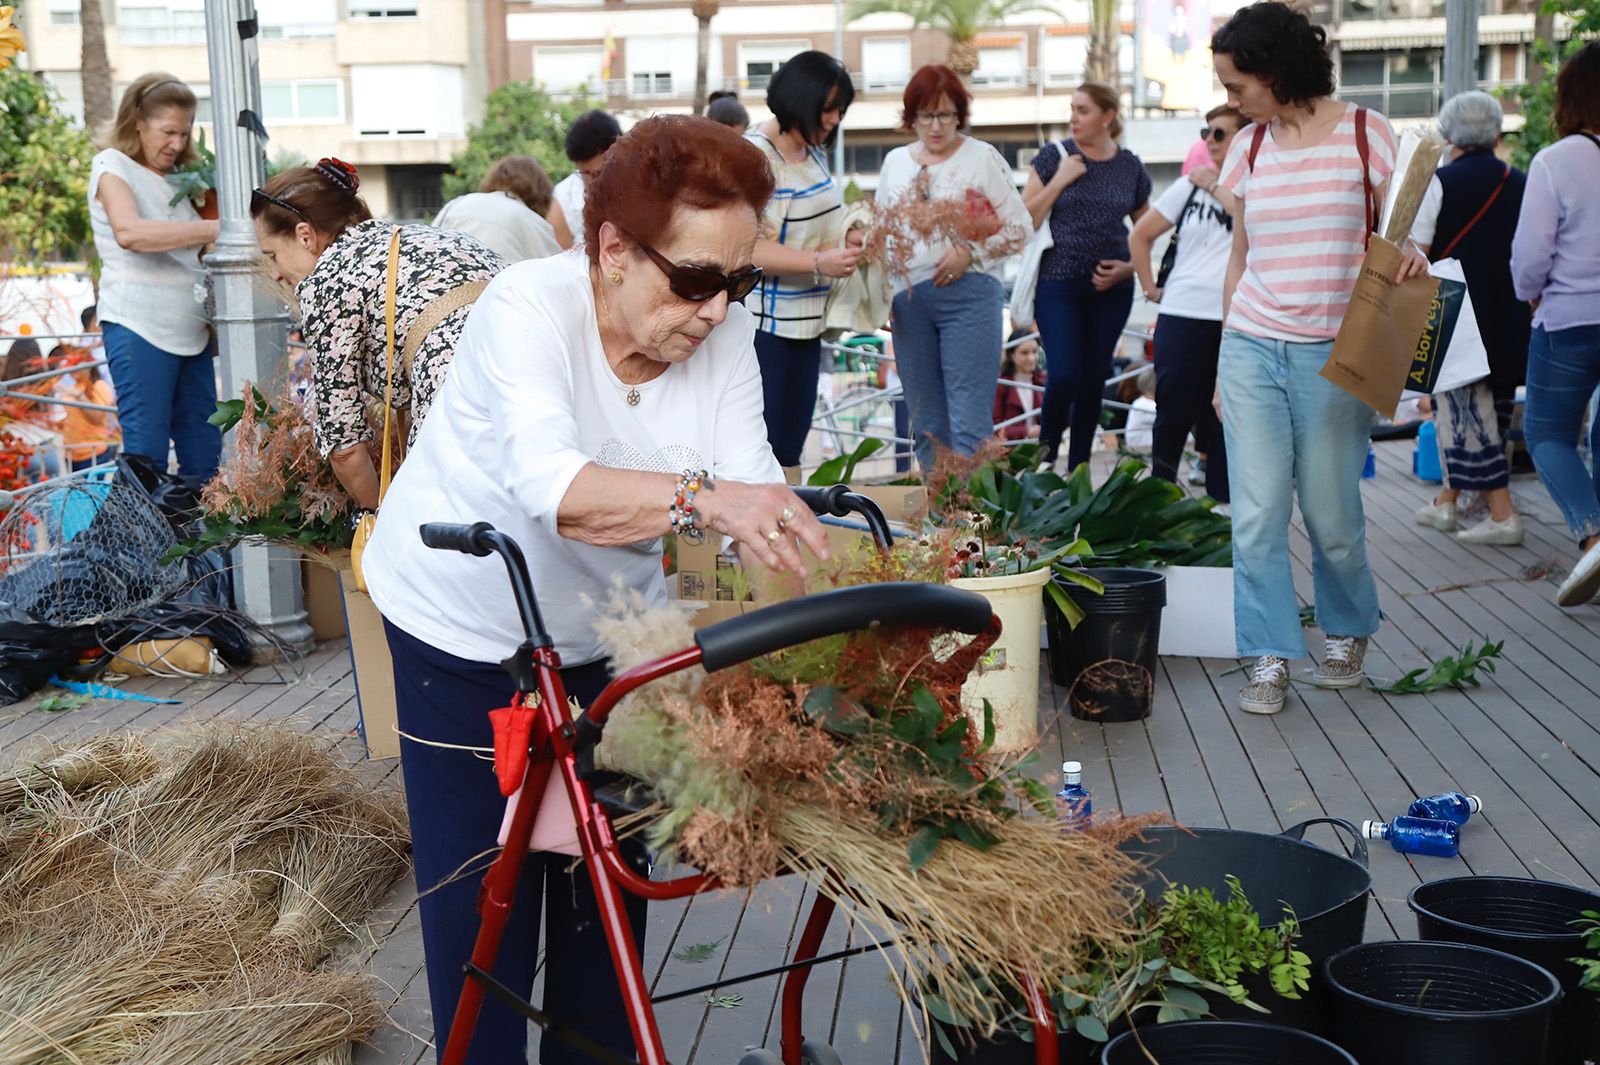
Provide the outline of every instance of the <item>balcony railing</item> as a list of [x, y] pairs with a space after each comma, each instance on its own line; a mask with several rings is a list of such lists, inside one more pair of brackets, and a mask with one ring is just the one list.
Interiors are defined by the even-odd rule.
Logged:
[[[1446, 0], [1339, 0], [1338, 8], [1341, 21], [1365, 21], [1395, 19], [1421, 19], [1444, 18]], [[1476, 0], [1479, 15], [1519, 14], [1536, 12], [1538, 0]]]
[[[1340, 85], [1339, 99], [1377, 111], [1392, 119], [1430, 118], [1438, 114], [1443, 101], [1443, 83], [1421, 84], [1396, 84], [1388, 86], [1366, 86]], [[1478, 88], [1491, 92], [1516, 82], [1480, 80]]]

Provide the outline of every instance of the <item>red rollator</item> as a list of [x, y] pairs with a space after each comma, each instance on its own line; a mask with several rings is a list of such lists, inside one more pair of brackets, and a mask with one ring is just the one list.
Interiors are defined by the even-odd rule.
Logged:
[[[607, 718], [623, 697], [645, 684], [698, 664], [710, 673], [799, 643], [879, 625], [938, 626], [973, 636], [986, 649], [1000, 634], [1000, 624], [982, 595], [942, 586], [909, 582], [876, 584], [827, 591], [767, 607], [698, 630], [691, 647], [625, 672], [610, 683], [588, 709], [573, 719], [560, 675], [561, 664], [543, 622], [521, 549], [513, 540], [482, 522], [471, 525], [425, 524], [419, 530], [426, 546], [481, 556], [499, 553], [506, 567], [526, 633], [525, 641], [505, 664], [523, 704], [537, 699], [518, 800], [502, 851], [486, 871], [478, 902], [481, 925], [442, 1059], [443, 1065], [463, 1065], [486, 991], [540, 1026], [546, 1036], [562, 1039], [606, 1065], [668, 1065], [653, 1005], [781, 974], [781, 1056], [764, 1049], [745, 1053], [738, 1065], [832, 1065], [840, 1060], [829, 1046], [804, 1039], [800, 1007], [811, 967], [880, 949], [880, 943], [819, 955], [835, 903], [820, 893], [810, 910], [792, 962], [651, 998], [623, 901], [623, 891], [652, 900], [678, 899], [721, 886], [703, 873], [657, 882], [639, 874], [622, 855], [610, 816], [612, 787], [591, 790], [579, 762], [600, 741]], [[577, 830], [578, 845], [593, 888], [638, 1057], [636, 1061], [601, 1047], [531, 1005], [491, 975], [545, 787], [552, 772], [559, 774]], [[798, 489], [797, 493], [818, 515], [860, 515], [882, 548], [891, 541], [887, 522], [875, 503], [840, 486]], [[1038, 1065], [1059, 1061], [1054, 1018], [1041, 992], [1029, 984]]]

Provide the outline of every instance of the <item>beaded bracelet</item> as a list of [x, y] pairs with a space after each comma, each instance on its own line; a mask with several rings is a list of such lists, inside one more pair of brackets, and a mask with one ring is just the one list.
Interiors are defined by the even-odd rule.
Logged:
[[704, 541], [706, 530], [699, 525], [699, 517], [693, 504], [698, 491], [714, 487], [707, 469], [684, 471], [677, 485], [674, 501], [669, 510], [672, 530], [679, 538], [690, 544], [699, 544]]

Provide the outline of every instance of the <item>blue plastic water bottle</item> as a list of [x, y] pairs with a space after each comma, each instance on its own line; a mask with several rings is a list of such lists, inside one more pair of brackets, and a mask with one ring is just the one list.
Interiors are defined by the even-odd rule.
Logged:
[[1362, 474], [1363, 479], [1370, 479], [1375, 478], [1376, 474], [1375, 455], [1374, 450], [1369, 446]]
[[1414, 471], [1418, 479], [1426, 483], [1440, 483], [1443, 479], [1443, 475], [1437, 438], [1437, 425], [1432, 421], [1424, 421], [1419, 428], [1414, 459]]
[[1364, 821], [1363, 832], [1364, 838], [1388, 840], [1396, 851], [1404, 853], [1422, 854], [1443, 857], [1456, 857], [1459, 851], [1459, 828], [1454, 822], [1405, 816], [1396, 818], [1389, 822], [1370, 820]]
[[1472, 814], [1482, 811], [1482, 803], [1480, 797], [1456, 792], [1450, 792], [1413, 801], [1407, 812], [1408, 817], [1449, 821], [1459, 826], [1466, 824]]
[[1062, 763], [1064, 785], [1056, 794], [1061, 823], [1064, 827], [1076, 829], [1087, 827], [1092, 817], [1092, 799], [1089, 792], [1082, 784], [1082, 764], [1073, 760]]

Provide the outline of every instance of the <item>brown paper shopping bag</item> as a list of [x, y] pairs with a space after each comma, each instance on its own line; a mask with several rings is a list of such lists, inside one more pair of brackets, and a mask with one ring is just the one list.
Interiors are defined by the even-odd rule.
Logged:
[[1398, 286], [1394, 282], [1402, 257], [1399, 246], [1375, 234], [1371, 239], [1352, 298], [1333, 345], [1332, 352], [1320, 374], [1384, 415], [1391, 415], [1397, 407], [1438, 290], [1438, 280], [1424, 273]]

